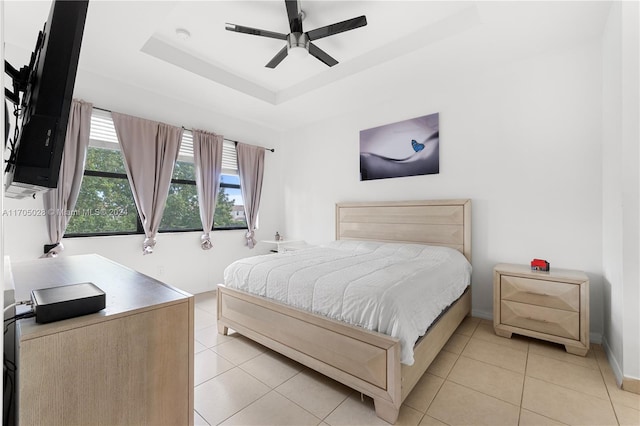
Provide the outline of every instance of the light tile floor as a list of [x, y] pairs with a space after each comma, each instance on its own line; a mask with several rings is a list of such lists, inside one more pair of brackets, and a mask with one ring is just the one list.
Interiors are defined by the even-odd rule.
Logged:
[[[518, 336], [508, 339], [495, 335], [491, 322], [468, 317], [460, 326], [403, 404], [397, 424], [406, 425], [640, 425], [640, 396], [617, 388], [612, 370], [601, 347], [595, 344], [585, 358], [566, 353], [563, 347], [537, 340]], [[222, 336], [217, 333], [215, 292], [196, 295], [195, 337], [195, 425], [383, 425], [388, 424], [376, 417], [371, 399], [315, 372], [237, 334]]]

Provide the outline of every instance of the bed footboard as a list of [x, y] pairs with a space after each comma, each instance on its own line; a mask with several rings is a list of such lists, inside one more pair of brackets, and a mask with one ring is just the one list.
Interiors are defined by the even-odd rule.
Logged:
[[412, 366], [400, 365], [400, 341], [384, 334], [369, 331], [294, 308], [260, 297], [219, 285], [217, 298], [218, 308], [218, 333], [227, 334], [230, 328], [263, 345], [373, 398], [377, 416], [390, 423], [395, 423], [402, 402], [410, 392], [457, 327], [471, 311], [471, 293], [470, 288], [461, 296], [419, 342], [414, 349], [415, 362]]
[[332, 320], [256, 296], [219, 285], [217, 298], [218, 308], [218, 331], [225, 335], [230, 328], [263, 345], [373, 398], [378, 416], [391, 423], [396, 422], [402, 398], [401, 389], [400, 344], [398, 339]]

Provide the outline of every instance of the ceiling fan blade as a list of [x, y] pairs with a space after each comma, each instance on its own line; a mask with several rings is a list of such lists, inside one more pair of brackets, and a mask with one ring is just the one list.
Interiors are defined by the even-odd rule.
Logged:
[[309, 53], [318, 59], [322, 62], [331, 67], [339, 63], [336, 60], [321, 49], [312, 43], [309, 43], [308, 47]]
[[266, 67], [274, 69], [288, 54], [288, 47], [286, 46], [278, 52], [265, 66]]
[[233, 24], [227, 23], [226, 22], [225, 27], [226, 30], [231, 31], [248, 34], [266, 37], [278, 39], [283, 40], [287, 40], [287, 35], [275, 32], [260, 29]]
[[366, 16], [363, 15], [359, 17], [332, 24], [327, 26], [315, 29], [306, 33], [309, 40], [317, 40], [329, 36], [343, 32], [355, 29], [367, 25]]
[[298, 0], [285, 0], [286, 8], [289, 21], [290, 31], [293, 33], [302, 33], [302, 20]]

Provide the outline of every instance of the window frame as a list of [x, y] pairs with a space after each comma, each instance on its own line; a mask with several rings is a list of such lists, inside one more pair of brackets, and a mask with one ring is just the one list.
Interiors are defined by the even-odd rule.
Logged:
[[[157, 233], [171, 233], [194, 232], [203, 232], [203, 228], [201, 227], [194, 229], [177, 229], [173, 230], [169, 229], [159, 229]], [[172, 179], [170, 184], [174, 184], [191, 185], [196, 186], [196, 181], [187, 179]], [[242, 230], [247, 228], [243, 227], [215, 227], [215, 222], [212, 231], [222, 230], [220, 231], [233, 230]], [[220, 182], [219, 187], [220, 189], [225, 188], [241, 189], [241, 186], [233, 184]], [[138, 215], [137, 221], [141, 229], [142, 226]]]

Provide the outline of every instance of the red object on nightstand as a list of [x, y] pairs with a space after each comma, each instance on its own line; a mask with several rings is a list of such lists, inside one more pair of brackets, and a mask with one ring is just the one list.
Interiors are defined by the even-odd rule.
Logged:
[[533, 259], [531, 262], [531, 268], [532, 270], [545, 271], [549, 271], [549, 265], [550, 265], [546, 260], [538, 259]]

